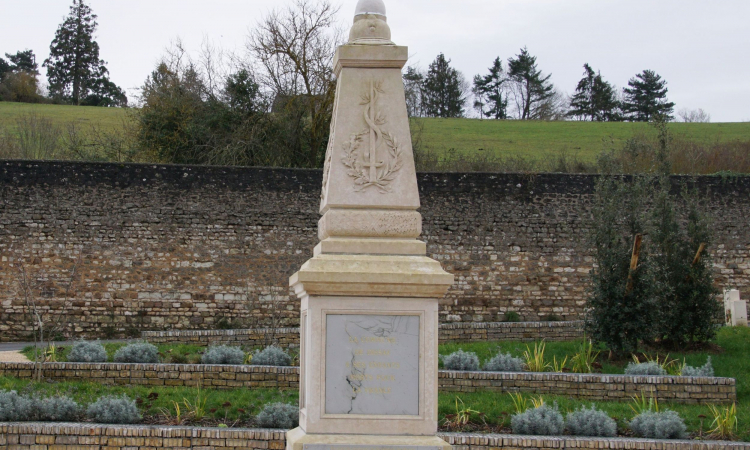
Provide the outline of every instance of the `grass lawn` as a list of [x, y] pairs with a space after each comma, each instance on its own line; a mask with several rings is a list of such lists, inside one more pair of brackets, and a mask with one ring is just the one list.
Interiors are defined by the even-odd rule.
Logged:
[[[593, 161], [604, 149], [620, 148], [626, 140], [639, 133], [655, 133], [650, 125], [642, 123], [543, 122], [531, 121], [504, 121], [469, 119], [424, 119], [423, 146], [438, 155], [444, 155], [453, 149], [459, 154], [469, 154], [480, 151], [489, 152], [496, 156], [523, 156], [527, 158], [538, 159], [556, 155], [563, 151], [583, 161]], [[750, 123], [732, 123], [698, 124], [673, 123], [668, 126], [675, 137], [702, 143], [712, 143], [738, 141], [750, 141]]]
[[0, 102], [0, 130], [7, 127], [15, 129], [17, 119], [22, 116], [30, 114], [36, 114], [48, 118], [56, 125], [64, 127], [69, 123], [74, 122], [88, 129], [89, 125], [96, 125], [104, 130], [108, 130], [122, 126], [122, 121], [128, 119], [128, 110], [120, 108], [88, 107], [79, 107], [67, 105], [32, 104], [8, 102]]
[[[582, 161], [592, 162], [603, 149], [618, 148], [629, 138], [638, 133], [655, 133], [648, 124], [638, 123], [545, 122], [527, 121], [504, 121], [469, 119], [441, 119], [429, 118], [423, 119], [424, 129], [422, 138], [425, 149], [433, 152], [437, 155], [444, 155], [453, 150], [459, 154], [472, 154], [476, 152], [490, 152], [495, 156], [522, 156], [532, 159], [541, 159], [547, 156], [554, 156], [564, 151]], [[120, 108], [80, 107], [65, 105], [45, 105], [0, 102], [0, 131], [6, 128], [14, 129], [18, 118], [25, 114], [35, 113], [48, 118], [54, 123], [61, 126], [73, 122], [84, 125], [85, 131], [89, 124], [94, 124], [106, 131], [122, 126], [123, 120], [129, 120], [129, 110]], [[674, 123], [669, 126], [676, 137], [696, 142], [709, 143], [736, 141], [750, 141], [750, 123], [731, 123], [697, 124]]]

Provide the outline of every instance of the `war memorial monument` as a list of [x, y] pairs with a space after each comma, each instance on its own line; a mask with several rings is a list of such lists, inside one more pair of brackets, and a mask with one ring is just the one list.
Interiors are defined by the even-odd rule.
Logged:
[[301, 346], [300, 427], [287, 433], [288, 450], [369, 449], [438, 449], [451, 447], [437, 436], [438, 301], [453, 283], [454, 276], [444, 271], [438, 262], [426, 257], [426, 244], [418, 240], [423, 226], [401, 70], [407, 61], [408, 48], [393, 44], [382, 0], [359, 0], [348, 44], [338, 47], [333, 66], [338, 79], [330, 141], [326, 156], [320, 209], [319, 240], [313, 256], [289, 281], [301, 301]]

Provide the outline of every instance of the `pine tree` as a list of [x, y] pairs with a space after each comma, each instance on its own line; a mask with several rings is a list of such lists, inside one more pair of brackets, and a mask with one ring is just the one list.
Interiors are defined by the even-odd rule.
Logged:
[[614, 88], [611, 84], [603, 80], [601, 73], [595, 73], [589, 64], [584, 64], [584, 76], [577, 85], [576, 92], [571, 100], [571, 109], [567, 115], [571, 117], [578, 117], [583, 120], [600, 121], [614, 121], [621, 120], [621, 116], [619, 112], [620, 105]]
[[466, 97], [463, 92], [462, 79], [462, 75], [454, 68], [450, 66], [450, 61], [441, 53], [430, 66], [423, 84], [424, 105], [425, 115], [429, 117], [456, 118], [464, 116], [464, 108], [466, 101]]
[[630, 88], [624, 88], [625, 99], [623, 108], [631, 121], [637, 121], [648, 122], [660, 117], [668, 121], [673, 119], [673, 113], [675, 104], [667, 100], [667, 82], [661, 78], [661, 76], [650, 70], [644, 70], [641, 74], [637, 74], [636, 77], [631, 79], [628, 84]]
[[[493, 66], [489, 68], [489, 74], [483, 76], [477, 75], [474, 79], [474, 91], [477, 98], [474, 106], [480, 108], [482, 116], [486, 116], [495, 119], [507, 119], [507, 112], [508, 100], [506, 96], [506, 86], [507, 78], [503, 70], [501, 58], [497, 57], [493, 62]], [[487, 109], [483, 108], [487, 105]]]
[[50, 46], [50, 57], [44, 62], [50, 86], [51, 97], [76, 105], [87, 104], [110, 106], [120, 105], [126, 101], [123, 91], [109, 80], [105, 62], [99, 58], [99, 46], [93, 36], [97, 26], [97, 17], [83, 0], [73, 0], [69, 15], [59, 27]]
[[11, 72], [11, 65], [1, 57], [0, 58], [0, 80], [1, 82], [5, 74]]
[[19, 51], [14, 55], [5, 53], [10, 62], [10, 71], [20, 71], [29, 73], [35, 75], [39, 75], [38, 66], [36, 62], [36, 57], [33, 50], [27, 50], [23, 51]]
[[519, 118], [523, 120], [538, 119], [540, 116], [541, 108], [545, 105], [546, 101], [552, 98], [555, 94], [554, 87], [550, 81], [551, 75], [544, 76], [537, 66], [537, 58], [530, 55], [527, 49], [524, 47], [516, 58], [510, 58], [508, 62], [510, 79], [515, 81], [516, 87], [514, 94], [518, 111]]

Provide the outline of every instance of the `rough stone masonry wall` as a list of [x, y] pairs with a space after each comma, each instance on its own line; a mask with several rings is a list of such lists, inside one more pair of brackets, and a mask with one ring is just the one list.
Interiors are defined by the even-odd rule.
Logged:
[[[68, 334], [107, 336], [136, 335], [142, 330], [215, 328], [220, 318], [243, 319], [243, 326], [297, 326], [299, 305], [288, 287], [288, 279], [311, 255], [316, 243], [321, 171], [267, 169], [52, 162], [3, 161], [0, 166], [0, 340], [13, 340], [28, 334], [19, 268], [22, 264], [39, 309], [62, 316]], [[583, 239], [595, 177], [587, 175], [438, 174], [418, 174], [428, 253], [456, 276], [456, 284], [441, 302], [442, 322], [502, 322], [506, 311], [518, 311], [523, 319], [534, 321], [553, 314], [566, 320], [580, 319], [592, 260]], [[739, 287], [744, 297], [750, 297], [750, 178], [697, 177], [695, 184], [705, 192], [714, 221], [717, 285]]]
[[[736, 401], [736, 380], [732, 378], [704, 377], [642, 376], [591, 374], [547, 373], [461, 372], [440, 370], [438, 377], [438, 385], [441, 392], [471, 392], [484, 391], [507, 392], [524, 392], [548, 395], [560, 395], [590, 400], [627, 401], [645, 391], [659, 400], [680, 403], [730, 403]], [[96, 363], [44, 363], [42, 369], [44, 379], [57, 381], [86, 380], [111, 385], [172, 386], [201, 386], [219, 389], [246, 388], [299, 389], [299, 367], [214, 365], [140, 364]], [[34, 373], [34, 363], [0, 363], [0, 375], [30, 380]]]
[[[583, 321], [571, 322], [505, 322], [483, 323], [469, 322], [439, 324], [439, 342], [510, 341], [534, 341], [538, 340], [555, 341], [566, 341], [580, 339], [583, 335]], [[299, 328], [260, 329], [147, 331], [140, 333], [143, 339], [153, 344], [182, 343], [206, 346], [219, 344], [238, 345], [254, 347], [263, 347], [274, 344], [284, 347], [299, 347]]]

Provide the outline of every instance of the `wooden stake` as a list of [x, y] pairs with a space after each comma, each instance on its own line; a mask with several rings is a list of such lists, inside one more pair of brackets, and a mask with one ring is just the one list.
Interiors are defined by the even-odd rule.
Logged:
[[699, 261], [702, 255], [702, 254], [706, 247], [706, 243], [701, 243], [692, 263], [694, 267]]
[[633, 288], [633, 274], [637, 268], [638, 264], [639, 256], [640, 255], [643, 236], [642, 234], [636, 234], [631, 259], [630, 268], [629, 272], [627, 285], [625, 295], [629, 294]]

